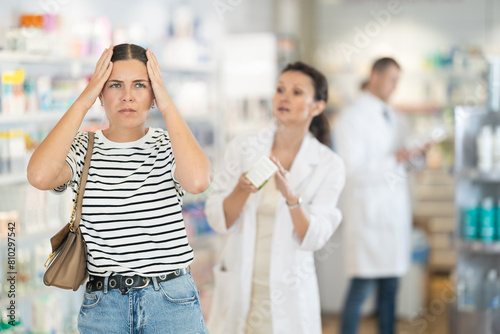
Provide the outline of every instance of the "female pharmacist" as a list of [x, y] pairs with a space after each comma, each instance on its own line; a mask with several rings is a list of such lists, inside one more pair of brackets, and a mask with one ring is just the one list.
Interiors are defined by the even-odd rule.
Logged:
[[[200, 305], [198, 291], [188, 269], [193, 259], [193, 251], [188, 243], [181, 212], [182, 192], [199, 193], [207, 189], [212, 179], [211, 165], [169, 97], [162, 79], [158, 61], [152, 52], [131, 44], [121, 44], [105, 50], [97, 63], [94, 74], [87, 87], [32, 155], [28, 168], [28, 180], [38, 189], [61, 191], [79, 181], [87, 148], [88, 132], [77, 132], [87, 112], [99, 97], [109, 121], [109, 128], [95, 132], [95, 141], [83, 203], [81, 229], [88, 248], [88, 269], [90, 276], [77, 324], [81, 333], [207, 333]], [[155, 102], [165, 121], [167, 131], [157, 128], [149, 128], [144, 124]]]
[[[313, 252], [323, 247], [340, 223], [341, 215], [336, 205], [345, 180], [344, 165], [340, 158], [324, 145], [329, 135], [327, 120], [323, 113], [327, 99], [327, 82], [324, 76], [315, 69], [301, 62], [290, 64], [282, 71], [273, 99], [273, 111], [277, 127], [264, 129], [257, 133], [238, 137], [230, 143], [225, 158], [225, 170], [216, 176], [211, 193], [206, 203], [205, 211], [210, 224], [217, 232], [229, 234], [220, 264], [215, 269], [215, 288], [208, 328], [212, 334], [231, 333], [321, 333], [321, 322], [319, 297]], [[262, 156], [270, 156], [279, 169], [261, 190], [257, 190], [244, 176]]]

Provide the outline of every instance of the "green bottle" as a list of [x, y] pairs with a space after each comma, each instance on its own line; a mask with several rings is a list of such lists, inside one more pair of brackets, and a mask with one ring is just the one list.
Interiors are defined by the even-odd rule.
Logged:
[[464, 240], [471, 241], [475, 241], [478, 237], [478, 231], [479, 209], [477, 206], [475, 201], [471, 201], [464, 211], [463, 226], [463, 232], [462, 230]]
[[482, 242], [486, 243], [490, 243], [494, 241], [495, 237], [495, 215], [494, 202], [492, 197], [485, 197], [482, 202], [480, 219], [479, 228], [479, 238]]
[[495, 210], [496, 215], [495, 220], [495, 238], [498, 242], [500, 239], [500, 198], [498, 201], [498, 205]]

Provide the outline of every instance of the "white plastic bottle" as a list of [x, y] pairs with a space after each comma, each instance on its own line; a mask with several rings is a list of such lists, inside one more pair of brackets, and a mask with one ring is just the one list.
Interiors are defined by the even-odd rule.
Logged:
[[458, 290], [457, 292], [458, 296], [458, 310], [466, 312], [472, 312], [476, 311], [479, 307], [479, 280], [480, 279], [477, 272], [474, 268], [468, 267], [463, 276], [459, 278], [457, 286]]
[[494, 135], [493, 140], [493, 166], [495, 170], [495, 171], [499, 172], [500, 170], [500, 126], [496, 126]]
[[488, 273], [485, 281], [483, 287], [483, 306], [485, 309], [498, 310], [500, 309], [500, 280], [498, 279], [498, 275], [496, 269], [491, 269]]
[[492, 126], [488, 125], [483, 126], [479, 135], [476, 142], [477, 146], [478, 162], [478, 169], [482, 172], [490, 172], [493, 168], [493, 133]]

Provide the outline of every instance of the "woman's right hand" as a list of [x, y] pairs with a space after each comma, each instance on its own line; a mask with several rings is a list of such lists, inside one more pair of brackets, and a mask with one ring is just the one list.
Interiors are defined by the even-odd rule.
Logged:
[[111, 44], [110, 48], [105, 49], [103, 53], [97, 62], [95, 70], [89, 83], [82, 93], [79, 98], [80, 102], [86, 106], [87, 110], [91, 108], [100, 94], [103, 88], [111, 73], [114, 64], [110, 61], [113, 53], [113, 47]]
[[238, 183], [230, 194], [224, 199], [223, 203], [223, 207], [226, 223], [226, 228], [230, 228], [234, 223], [240, 214], [247, 200], [251, 193], [255, 193], [259, 190], [245, 177], [245, 172], [239, 178]]
[[258, 190], [245, 176], [246, 173], [243, 173], [240, 177], [238, 181], [238, 185], [237, 186], [242, 190], [246, 192], [253, 193], [259, 192], [258, 191]]

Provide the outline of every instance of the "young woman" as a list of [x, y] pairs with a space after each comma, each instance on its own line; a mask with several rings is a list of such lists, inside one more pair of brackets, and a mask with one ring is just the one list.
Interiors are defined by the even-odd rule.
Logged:
[[[211, 165], [177, 110], [166, 91], [157, 59], [151, 51], [133, 44], [122, 44], [105, 50], [97, 63], [94, 74], [87, 87], [32, 155], [28, 168], [28, 180], [37, 189], [63, 191], [70, 185], [75, 190], [80, 179], [88, 141], [88, 133], [78, 131], [87, 112], [98, 97], [109, 121], [108, 129], [95, 132], [95, 139], [82, 208], [81, 231], [87, 245], [89, 280], [77, 324], [81, 333], [207, 333], [200, 305], [198, 291], [188, 269], [193, 259], [193, 252], [187, 239], [181, 212], [183, 192], [200, 193], [207, 189], [212, 179]], [[156, 104], [164, 119], [167, 131], [145, 126], [149, 111]]]
[[[205, 209], [210, 224], [217, 232], [229, 234], [220, 265], [215, 268], [215, 290], [208, 326], [212, 334], [233, 333], [298, 333], [321, 334], [320, 306], [313, 252], [323, 247], [340, 223], [341, 215], [336, 205], [345, 177], [344, 165], [340, 158], [325, 145], [329, 139], [329, 126], [323, 113], [328, 91], [326, 78], [317, 70], [303, 63], [299, 62], [287, 66], [281, 73], [273, 100], [273, 111], [277, 124], [276, 129], [266, 129], [254, 134], [238, 137], [229, 145], [225, 158], [225, 170], [217, 178]], [[263, 156], [271, 156], [279, 170], [259, 192], [243, 175]]]

